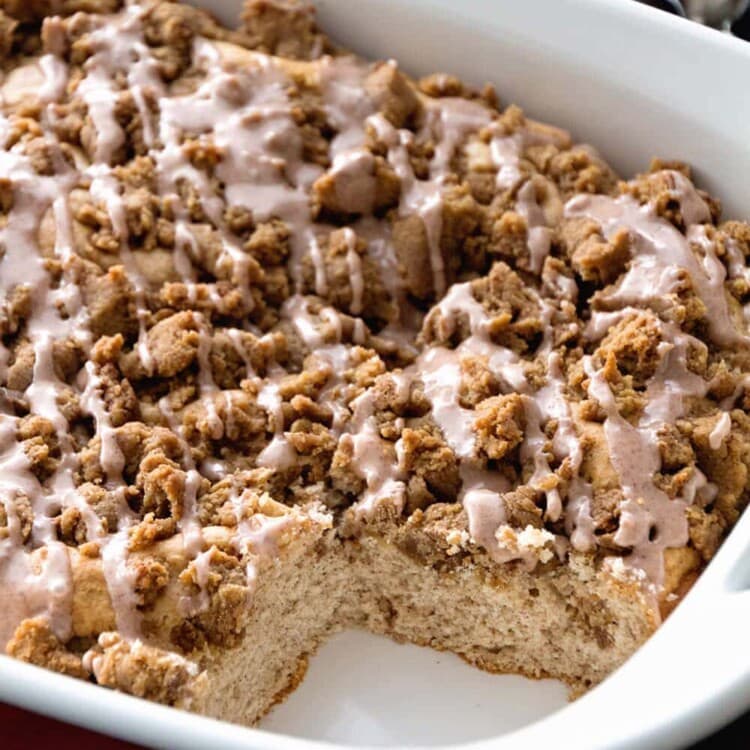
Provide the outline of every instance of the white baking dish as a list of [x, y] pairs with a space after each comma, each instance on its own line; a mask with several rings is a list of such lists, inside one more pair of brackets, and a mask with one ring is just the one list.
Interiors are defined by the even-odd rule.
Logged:
[[[625, 175], [645, 167], [652, 154], [686, 159], [695, 166], [700, 183], [721, 197], [728, 215], [749, 219], [750, 99], [745, 93], [750, 73], [750, 45], [624, 0], [535, 0], [495, 2], [488, 0], [318, 0], [322, 25], [339, 40], [369, 57], [397, 57], [405, 68], [416, 74], [443, 69], [475, 82], [493, 81], [504, 101], [517, 101], [532, 115], [571, 128], [578, 139], [592, 141]], [[317, 738], [348, 738], [353, 744], [444, 744], [486, 737], [461, 747], [499, 750], [553, 746], [587, 748], [678, 747], [706, 734], [750, 706], [750, 648], [746, 637], [750, 614], [750, 514], [746, 514], [685, 601], [638, 654], [606, 682], [575, 703], [509, 734], [502, 732], [562, 705], [562, 693], [553, 683], [535, 685], [514, 677], [470, 676], [456, 659], [358, 640], [357, 657], [376, 659], [370, 678], [346, 682], [346, 695], [323, 700], [317, 692], [315, 713], [302, 692], [266, 723]], [[0, 700], [151, 746], [175, 748], [263, 748], [304, 750], [332, 745], [212, 721], [146, 702], [0, 657]], [[313, 691], [320, 691], [339, 670], [343, 644], [323, 651], [313, 666]], [[240, 0], [202, 2], [227, 22], [236, 14]], [[304, 709], [308, 712], [294, 723], [288, 715]], [[384, 675], [392, 682], [384, 693]]]

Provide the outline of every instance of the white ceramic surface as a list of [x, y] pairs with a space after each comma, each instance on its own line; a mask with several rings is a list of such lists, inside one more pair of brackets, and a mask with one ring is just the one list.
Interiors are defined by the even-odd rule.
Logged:
[[[583, 698], [555, 712], [563, 704], [559, 686], [473, 672], [456, 658], [359, 634], [340, 635], [319, 653], [302, 688], [263, 723], [275, 732], [250, 730], [178, 712], [0, 657], [0, 699], [153, 747], [298, 750], [332, 747], [321, 740], [358, 745], [460, 745], [467, 750], [520, 750], [546, 746], [613, 749], [679, 747], [716, 728], [750, 706], [750, 514], [746, 514], [685, 601], [654, 637], [617, 673]], [[624, 0], [358, 0], [318, 0], [323, 27], [353, 49], [374, 57], [394, 56], [414, 74], [443, 69], [477, 83], [493, 81], [504, 101], [516, 101], [533, 115], [571, 128], [579, 139], [592, 141], [625, 174], [644, 168], [653, 154], [691, 160], [702, 183], [722, 198], [728, 214], [749, 219], [750, 123], [750, 45]], [[236, 15], [239, 0], [202, 2], [227, 21]]]
[[389, 639], [357, 630], [334, 635], [312, 660], [303, 684], [281, 705], [275, 708], [261, 723], [264, 729], [301, 737], [358, 746], [398, 747], [405, 744], [439, 746], [491, 738], [521, 728], [567, 705], [567, 690], [561, 683], [552, 680], [536, 681], [513, 675], [495, 675], [477, 670], [454, 655], [416, 646], [397, 644]]

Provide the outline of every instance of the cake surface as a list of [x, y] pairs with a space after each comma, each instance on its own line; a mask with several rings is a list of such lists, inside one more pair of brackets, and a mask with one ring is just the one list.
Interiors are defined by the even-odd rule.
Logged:
[[310, 6], [279, 0], [248, 0], [238, 29], [224, 29], [202, 10], [161, 0], [8, 0], [0, 5], [0, 624], [0, 644], [9, 655], [105, 686], [224, 719], [252, 724], [301, 681], [310, 654], [338, 628], [356, 627], [456, 653], [482, 669], [561, 679], [577, 694], [602, 680], [638, 648], [687, 591], [747, 505], [750, 453], [749, 224], [721, 220], [719, 202], [693, 185], [689, 166], [655, 159], [647, 173], [622, 181], [595, 150], [499, 101], [492, 87], [475, 90], [447, 73], [413, 80], [393, 61], [369, 63], [339, 48], [318, 29]]

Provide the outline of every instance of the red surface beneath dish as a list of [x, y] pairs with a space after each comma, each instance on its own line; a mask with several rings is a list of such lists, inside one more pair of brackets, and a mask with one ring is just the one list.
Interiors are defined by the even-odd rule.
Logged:
[[[2, 739], [2, 750], [27, 750], [31, 748], [42, 748], [55, 747], [61, 750], [72, 748], [79, 750], [139, 750], [139, 746], [113, 739], [6, 705], [0, 704], [0, 735]], [[750, 733], [750, 711], [722, 731], [704, 741], [693, 746], [692, 750], [712, 750], [717, 747], [732, 747], [731, 741], [741, 736], [747, 737]]]
[[137, 746], [107, 737], [9, 706], [0, 704], [0, 727], [1, 745], [4, 750], [29, 750], [29, 748], [57, 748], [61, 750], [72, 748], [79, 750], [137, 750]]

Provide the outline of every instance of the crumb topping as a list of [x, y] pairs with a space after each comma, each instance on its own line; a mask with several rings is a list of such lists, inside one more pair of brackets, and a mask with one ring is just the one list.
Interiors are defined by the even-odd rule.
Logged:
[[[478, 550], [499, 564], [558, 565], [572, 554], [590, 555], [660, 591], [665, 579], [665, 552], [686, 547], [699, 563], [709, 560], [747, 502], [750, 443], [749, 399], [750, 227], [721, 220], [719, 202], [695, 187], [686, 165], [655, 161], [649, 172], [622, 182], [593, 148], [500, 104], [491, 88], [476, 92], [448, 74], [412, 81], [393, 61], [370, 64], [336, 47], [321, 33], [307, 4], [249, 0], [239, 29], [225, 30], [202, 10], [162, 1], [68, 0], [62, 3], [4, 3], [0, 23], [0, 577], [13, 592], [0, 618], [0, 641], [27, 660], [58, 660], [62, 671], [117, 686], [186, 706], [199, 675], [195, 665], [141, 643], [144, 615], [176, 586], [183, 620], [170, 637], [184, 651], [239, 638], [259, 566], [293, 538], [296, 524], [313, 523], [346, 536], [369, 533], [379, 517], [404, 526], [430, 513], [447, 520], [446, 554]], [[74, 635], [75, 560], [99, 564], [116, 619], [76, 656], [62, 648]], [[180, 569], [152, 550], [175, 543], [188, 563]]]

